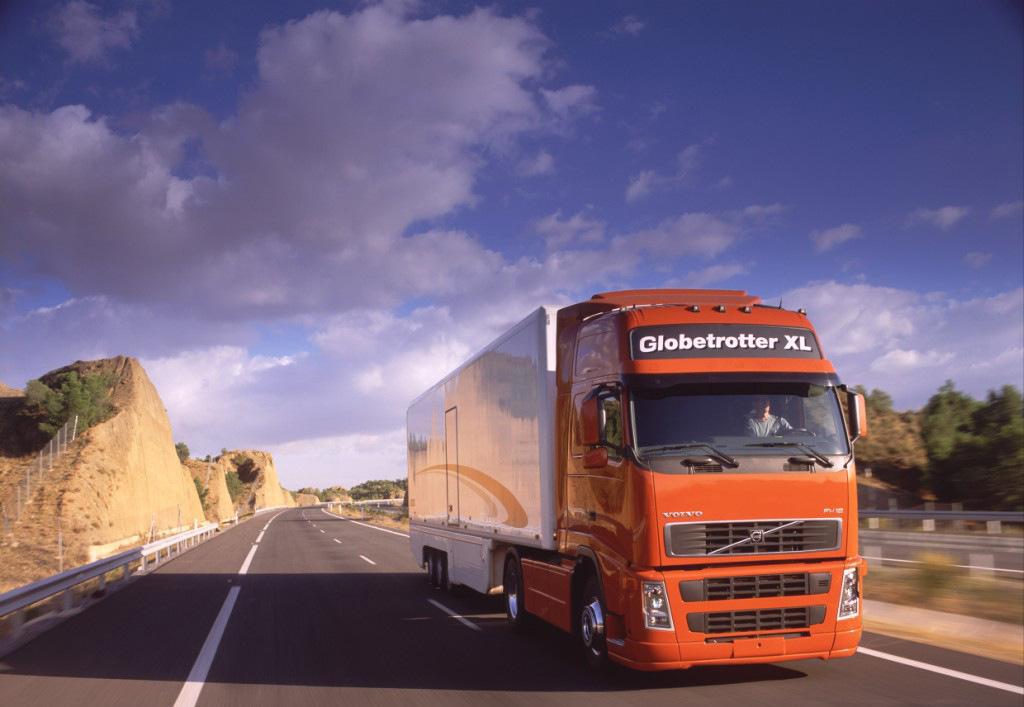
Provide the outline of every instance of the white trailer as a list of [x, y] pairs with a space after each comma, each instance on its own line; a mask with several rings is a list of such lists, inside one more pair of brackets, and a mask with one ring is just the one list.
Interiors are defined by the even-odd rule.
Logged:
[[415, 561], [427, 567], [435, 584], [462, 584], [481, 592], [500, 590], [506, 549], [511, 545], [555, 549], [555, 352], [556, 308], [540, 307], [415, 400], [407, 411], [408, 487], [411, 550]]

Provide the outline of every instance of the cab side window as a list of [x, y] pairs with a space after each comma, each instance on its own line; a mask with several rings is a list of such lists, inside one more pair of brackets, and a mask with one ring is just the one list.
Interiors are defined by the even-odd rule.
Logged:
[[624, 444], [623, 424], [621, 399], [617, 394], [610, 392], [600, 397], [601, 423], [601, 438], [608, 447], [609, 458], [616, 459], [622, 459], [622, 451]]

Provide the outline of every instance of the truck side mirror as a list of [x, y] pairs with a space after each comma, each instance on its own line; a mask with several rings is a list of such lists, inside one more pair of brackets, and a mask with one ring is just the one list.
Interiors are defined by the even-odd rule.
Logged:
[[864, 396], [853, 391], [847, 391], [847, 407], [849, 418], [851, 442], [853, 442], [860, 438], [868, 438], [868, 425], [865, 400]]
[[601, 412], [599, 396], [595, 394], [591, 394], [582, 402], [580, 423], [581, 427], [580, 434], [581, 432], [580, 442], [585, 447], [594, 447], [601, 444], [600, 433]]

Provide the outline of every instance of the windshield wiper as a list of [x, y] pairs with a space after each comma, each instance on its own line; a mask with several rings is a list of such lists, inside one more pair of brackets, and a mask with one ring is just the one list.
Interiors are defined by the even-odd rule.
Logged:
[[738, 462], [732, 457], [722, 452], [709, 443], [696, 441], [677, 444], [667, 445], [657, 445], [640, 449], [642, 457], [651, 452], [664, 452], [679, 451], [700, 448], [709, 451], [710, 455], [731, 468], [735, 468], [739, 466]]
[[794, 441], [780, 442], [770, 442], [746, 444], [745, 447], [764, 447], [768, 448], [783, 447], [795, 447], [800, 449], [812, 457], [823, 466], [827, 468], [831, 468], [835, 465], [829, 459], [806, 444], [801, 442]]

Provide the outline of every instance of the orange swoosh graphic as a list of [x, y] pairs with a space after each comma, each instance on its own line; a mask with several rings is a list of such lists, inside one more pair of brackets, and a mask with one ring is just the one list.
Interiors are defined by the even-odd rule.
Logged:
[[[526, 528], [528, 518], [525, 510], [510, 490], [495, 479], [479, 469], [463, 465], [456, 465], [457, 469], [461, 479], [471, 482], [483, 489], [498, 501], [504, 508], [508, 516], [504, 524], [516, 528]], [[446, 474], [448, 467], [444, 465], [435, 465], [419, 470], [414, 474], [417, 478], [422, 474]]]

